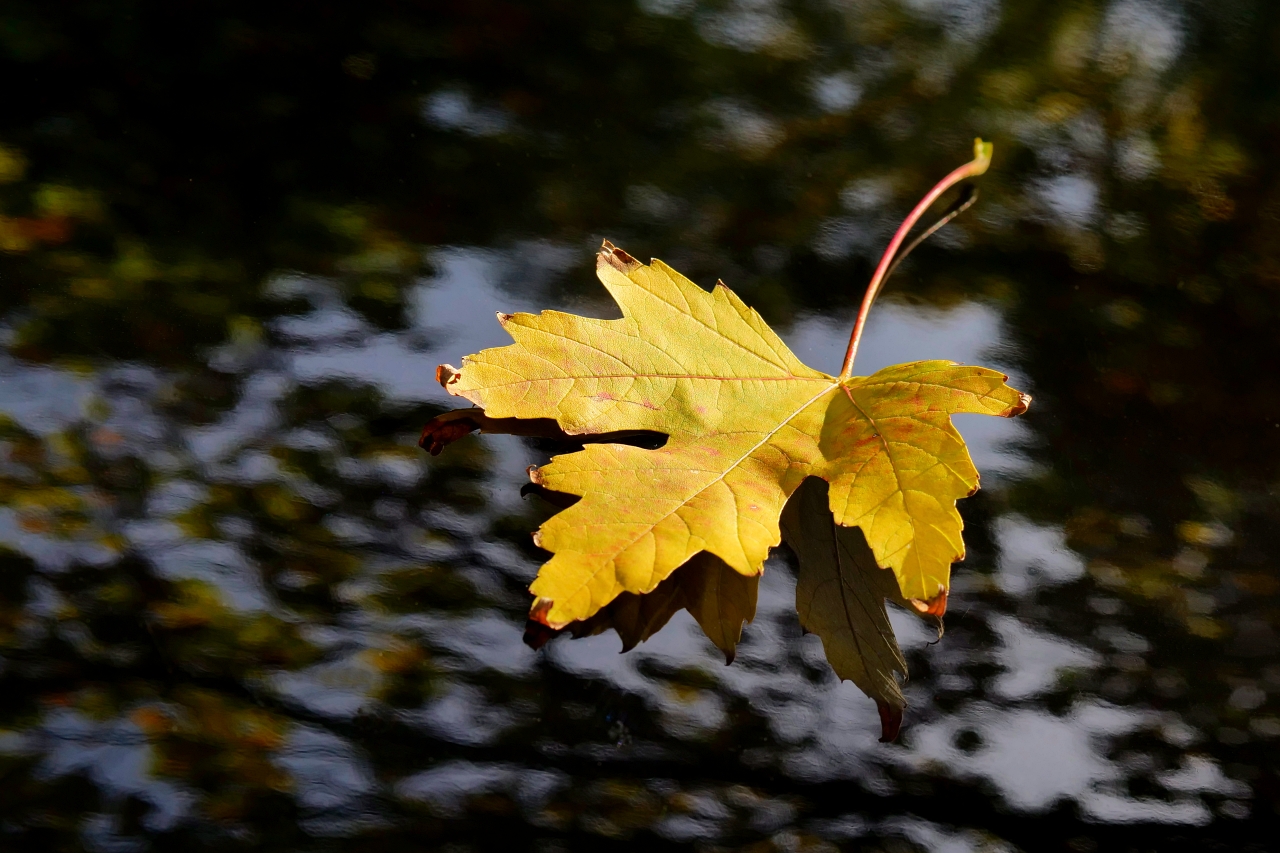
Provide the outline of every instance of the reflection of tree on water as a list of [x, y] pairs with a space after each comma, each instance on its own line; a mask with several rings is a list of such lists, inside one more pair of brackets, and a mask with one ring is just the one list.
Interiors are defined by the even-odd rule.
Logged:
[[[3, 58], [18, 86], [0, 122], [0, 300], [7, 357], [0, 365], [4, 571], [0, 579], [4, 814], [20, 845], [107, 845], [128, 837], [218, 847], [209, 820], [273, 849], [457, 840], [481, 847], [511, 836], [753, 841], [769, 835], [777, 848], [893, 835], [928, 850], [949, 833], [977, 847], [974, 825], [1019, 842], [1170, 838], [1168, 828], [1123, 829], [1079, 821], [1224, 821], [1248, 811], [1261, 823], [1274, 807], [1275, 693], [1275, 391], [1270, 373], [1276, 182], [1269, 168], [1273, 10], [1263, 3], [1209, 9], [1130, 2], [1061, 6], [1012, 2], [1002, 6], [582, 4], [540, 10], [478, 6], [433, 13], [317, 8], [304, 24], [266, 9], [201, 25], [155, 15], [101, 17], [88, 5], [6, 9]], [[928, 180], [977, 134], [997, 139], [1002, 157], [953, 245], [920, 249], [895, 287], [943, 306], [977, 294], [1006, 312], [1008, 360], [1036, 386], [1024, 468], [966, 508], [969, 549], [943, 644], [910, 621], [895, 624], [914, 676], [904, 689], [921, 716], [894, 751], [875, 748], [855, 693], [834, 686], [816, 638], [801, 638], [786, 572], [768, 571], [733, 667], [684, 637], [685, 616], [622, 659], [598, 640], [555, 643], [541, 661], [519, 645], [534, 503], [520, 504], [492, 456], [526, 454], [516, 443], [472, 444], [429, 463], [411, 443], [438, 401], [414, 392], [454, 314], [423, 315], [457, 270], [454, 306], [495, 287], [510, 300], [530, 298], [529, 283], [502, 278], [503, 246], [546, 259], [538, 304], [568, 304], [590, 277], [555, 258], [605, 231], [704, 280], [722, 276], [777, 324], [808, 310], [852, 313], [872, 250]]]

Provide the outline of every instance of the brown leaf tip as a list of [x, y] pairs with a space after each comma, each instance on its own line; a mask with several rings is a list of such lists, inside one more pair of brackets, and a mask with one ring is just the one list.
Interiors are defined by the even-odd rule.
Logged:
[[534, 619], [528, 619], [526, 622], [523, 637], [524, 644], [535, 651], [539, 650], [550, 640], [557, 636], [559, 632]]
[[896, 741], [900, 731], [903, 719], [903, 709], [894, 707], [877, 699], [877, 708], [881, 721], [882, 733], [879, 740], [883, 743], [888, 743]]
[[604, 240], [602, 246], [598, 263], [606, 263], [624, 274], [627, 274], [643, 264], [623, 250], [615, 246], [609, 240]]
[[1019, 391], [1019, 403], [1000, 413], [1001, 417], [1011, 418], [1021, 415], [1027, 411], [1032, 399], [1031, 395]]
[[932, 615], [940, 618], [945, 615], [949, 594], [946, 588], [940, 587], [939, 593], [933, 598], [927, 601], [919, 599], [911, 599], [910, 602], [920, 613]]
[[542, 624], [553, 630], [559, 630], [563, 625], [559, 626], [553, 625], [547, 620], [547, 615], [555, 603], [552, 599], [537, 597], [530, 608], [529, 620], [537, 622]]
[[500, 325], [505, 326], [512, 319], [514, 315], [502, 312], [498, 312], [495, 314]]
[[535, 465], [531, 465], [525, 470], [531, 482], [536, 485], [540, 486], [544, 485], [544, 479], [539, 467]]
[[454, 413], [447, 413], [433, 419], [425, 425], [419, 440], [419, 446], [434, 456], [438, 456], [444, 447], [480, 428], [475, 421], [467, 417], [451, 417]]
[[460, 371], [451, 365], [447, 364], [439, 364], [436, 370], [436, 379], [439, 384], [447, 390], [449, 386], [456, 383], [460, 377]]

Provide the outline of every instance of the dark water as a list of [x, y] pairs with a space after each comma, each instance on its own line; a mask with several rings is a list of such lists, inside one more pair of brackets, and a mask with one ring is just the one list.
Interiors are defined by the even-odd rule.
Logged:
[[[1280, 6], [1263, 0], [1064, 2], [962, 0], [274, 3], [11, 2], [0, 8], [5, 95], [0, 126], [0, 849], [345, 851], [642, 849], [907, 851], [1265, 849], [1280, 803], [1280, 362], [1276, 350], [1280, 303]], [[520, 643], [529, 582], [541, 561], [528, 536], [547, 510], [517, 493], [540, 448], [511, 438], [465, 439], [434, 460], [414, 446], [421, 424], [451, 403], [433, 381], [434, 365], [503, 341], [492, 311], [547, 308], [608, 312], [590, 266], [603, 236], [641, 257], [659, 256], [706, 285], [723, 277], [814, 366], [833, 372], [871, 267], [900, 217], [936, 179], [966, 159], [977, 134], [997, 143], [978, 205], [905, 263], [873, 318], [859, 369], [932, 356], [1003, 366], [1037, 401], [1019, 422], [962, 419], [986, 488], [963, 506], [970, 557], [958, 567], [944, 639], [894, 616], [913, 673], [901, 743], [880, 745], [874, 704], [829, 672], [816, 636], [801, 637], [787, 560], [772, 559], [737, 661], [729, 667], [686, 615], [625, 657], [613, 635], [553, 643], [536, 655]]]

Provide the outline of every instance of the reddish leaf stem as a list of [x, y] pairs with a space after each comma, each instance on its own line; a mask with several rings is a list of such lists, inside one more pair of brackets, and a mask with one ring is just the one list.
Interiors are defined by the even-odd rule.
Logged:
[[963, 180], [983, 174], [989, 167], [993, 146], [975, 138], [974, 149], [974, 159], [950, 173], [931, 189], [913, 209], [899, 227], [883, 255], [869, 284], [856, 319], [841, 371], [841, 378], [852, 376], [852, 369], [870, 309], [893, 263], [894, 258], [910, 230], [937, 199], [951, 187]]

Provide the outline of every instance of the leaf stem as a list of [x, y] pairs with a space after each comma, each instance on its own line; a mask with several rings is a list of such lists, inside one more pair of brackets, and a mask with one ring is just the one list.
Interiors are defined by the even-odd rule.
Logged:
[[882, 280], [880, 290], [877, 294], [877, 299], [888, 281], [906, 257], [931, 236], [975, 203], [979, 192], [971, 182], [960, 185], [960, 195], [938, 219], [903, 248], [898, 251]]
[[913, 209], [899, 227], [883, 255], [869, 284], [856, 319], [840, 374], [841, 378], [852, 376], [852, 368], [870, 309], [894, 262], [898, 250], [909, 232], [928, 209], [944, 192], [961, 181], [986, 173], [990, 163], [993, 147], [990, 143], [985, 143], [979, 138], [974, 141], [974, 159], [951, 172], [930, 190]]

